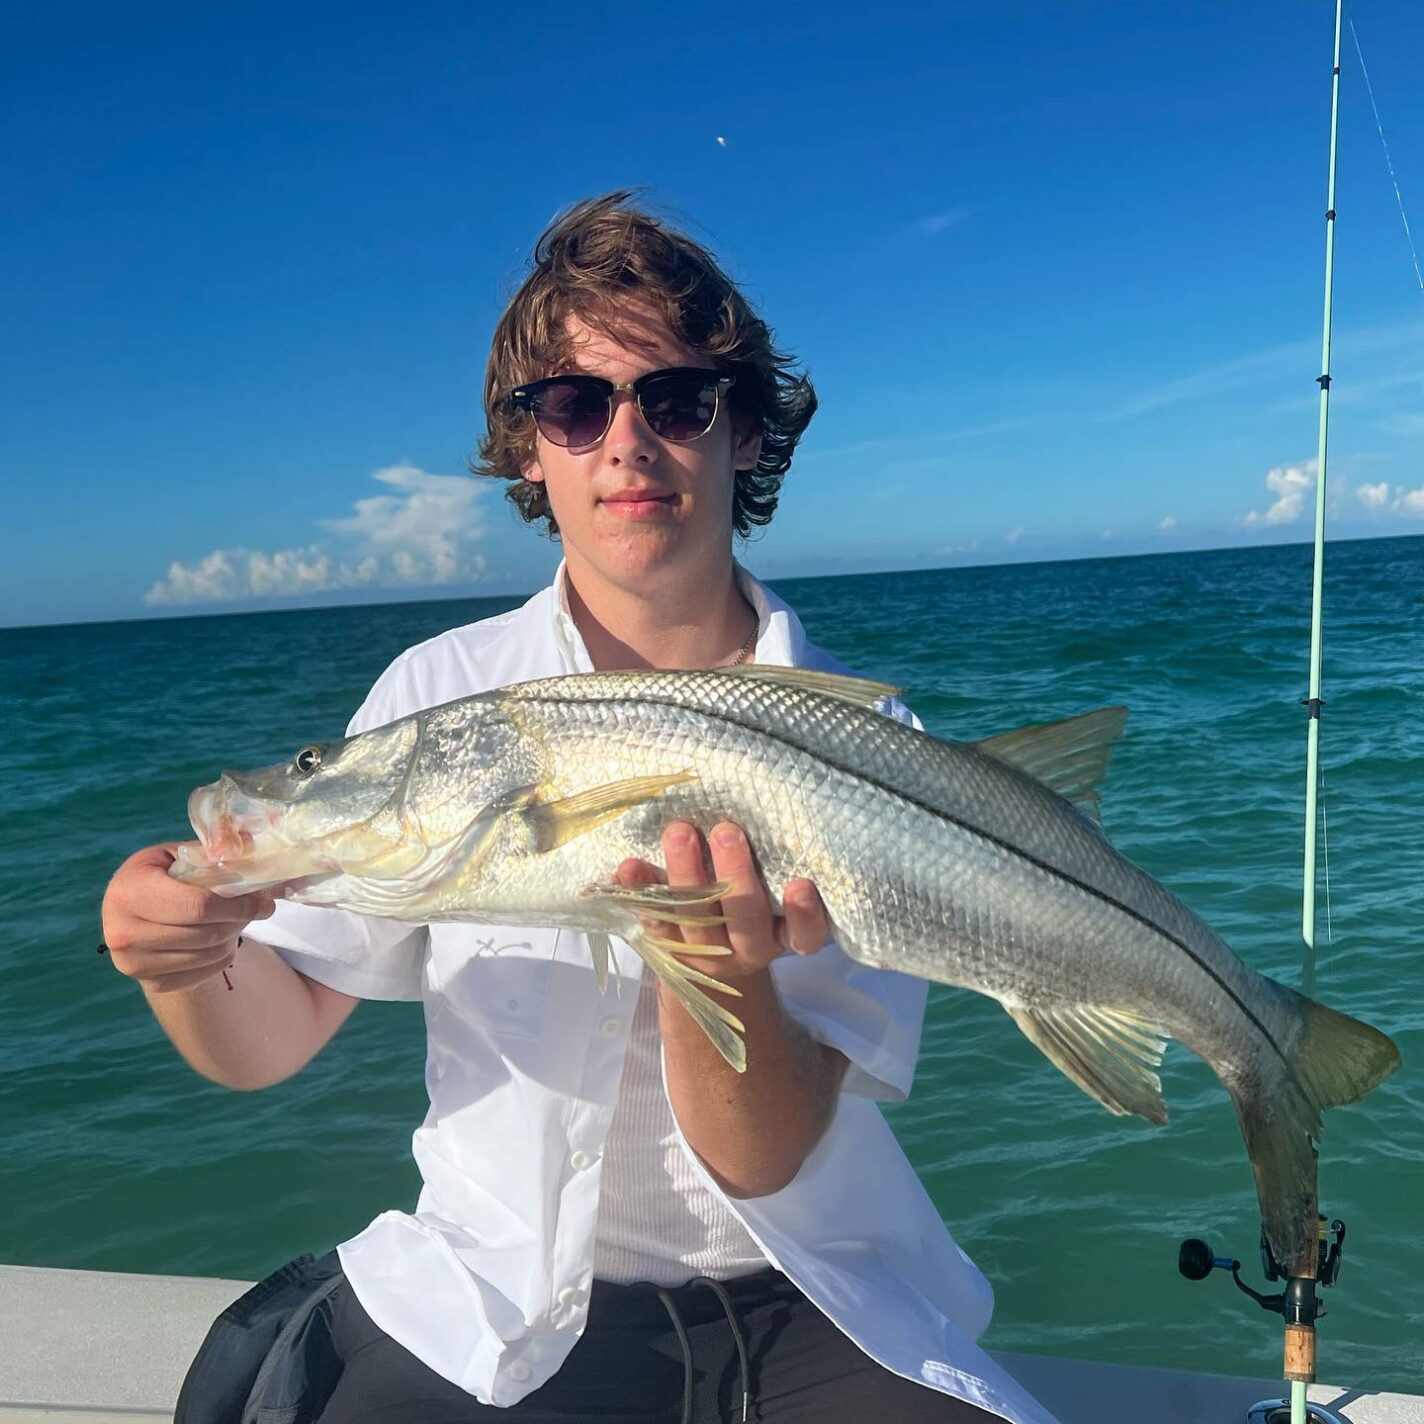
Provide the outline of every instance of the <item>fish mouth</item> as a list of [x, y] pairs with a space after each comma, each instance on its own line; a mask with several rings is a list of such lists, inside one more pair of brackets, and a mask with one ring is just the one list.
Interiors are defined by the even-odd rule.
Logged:
[[293, 884], [317, 871], [316, 879], [331, 871], [331, 864], [313, 865], [310, 856], [296, 854], [280, 828], [288, 807], [283, 803], [256, 796], [245, 789], [236, 775], [224, 771], [216, 782], [197, 788], [188, 798], [187, 811], [199, 843], [177, 846], [171, 874], [184, 881], [226, 895], [237, 895], [253, 890]]
[[258, 835], [273, 830], [284, 812], [285, 807], [250, 796], [230, 773], [223, 772], [218, 781], [198, 788], [190, 794], [187, 805], [189, 820], [209, 862], [219, 864], [252, 854]]

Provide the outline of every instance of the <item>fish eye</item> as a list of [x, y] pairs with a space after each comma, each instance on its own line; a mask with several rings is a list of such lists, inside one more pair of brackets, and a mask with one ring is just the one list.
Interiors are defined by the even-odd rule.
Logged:
[[299, 751], [294, 759], [294, 765], [297, 771], [302, 774], [309, 774], [318, 768], [322, 760], [322, 747], [313, 744]]

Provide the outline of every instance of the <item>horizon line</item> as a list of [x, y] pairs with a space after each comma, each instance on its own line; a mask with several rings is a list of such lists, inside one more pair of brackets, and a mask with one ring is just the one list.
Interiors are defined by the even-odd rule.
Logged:
[[[520, 591], [452, 594], [443, 596], [400, 598], [376, 602], [275, 603], [266, 606], [183, 612], [168, 612], [122, 617], [69, 620], [48, 620], [0, 625], [0, 632], [19, 631], [35, 628], [74, 628], [321, 611], [348, 608], [383, 608], [485, 599], [528, 599], [538, 589]], [[1008, 558], [942, 565], [864, 569], [834, 573], [765, 575], [765, 583], [843, 578], [881, 577], [898, 574], [952, 573], [977, 569], [1172, 557], [1184, 555], [1314, 546], [1313, 537], [1252, 544], [1207, 545], [1187, 548], [1067, 555], [1020, 559]], [[1424, 533], [1386, 533], [1328, 540], [1328, 548], [1393, 539], [1424, 538]]]

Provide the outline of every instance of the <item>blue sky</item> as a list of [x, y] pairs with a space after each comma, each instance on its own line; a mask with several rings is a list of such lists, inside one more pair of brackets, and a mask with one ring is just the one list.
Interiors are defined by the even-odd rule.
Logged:
[[[816, 381], [822, 400], [771, 530], [744, 557], [768, 576], [1194, 548], [1307, 537], [1313, 485], [1332, 7], [1327, 0], [975, 5], [493, 5], [103, 6], [1, 5], [0, 294], [7, 337], [0, 391], [0, 472], [5, 494], [0, 625], [533, 589], [556, 555], [499, 497], [459, 478], [481, 430], [479, 390], [490, 331], [544, 222], [576, 197], [637, 184], [717, 250]], [[1424, 303], [1348, 30], [1344, 72], [1330, 487], [1334, 535], [1424, 532]], [[1352, 7], [1404, 200], [1424, 240], [1424, 9], [1414, 0], [1364, 0]]]

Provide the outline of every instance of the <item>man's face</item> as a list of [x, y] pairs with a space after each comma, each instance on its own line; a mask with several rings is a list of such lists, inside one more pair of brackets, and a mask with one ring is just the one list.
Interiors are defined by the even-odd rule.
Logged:
[[[584, 447], [561, 447], [538, 435], [534, 458], [524, 470], [525, 479], [543, 483], [561, 535], [573, 583], [587, 598], [597, 582], [635, 593], [648, 593], [677, 579], [708, 580], [730, 565], [734, 471], [754, 467], [760, 451], [760, 434], [738, 439], [724, 398], [713, 426], [695, 441], [676, 443], [657, 438], [644, 422], [631, 392], [618, 392], [610, 428], [599, 443]], [[711, 367], [712, 361], [687, 349], [655, 314], [633, 306], [622, 317], [623, 345], [572, 317], [568, 324], [572, 355], [570, 369], [624, 383], [655, 369], [680, 366]]]

